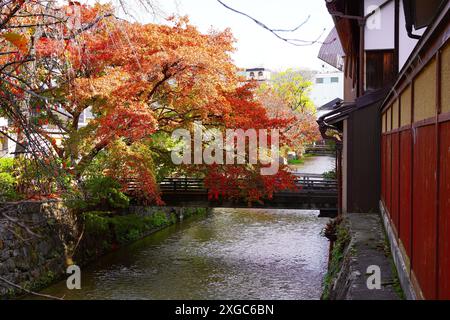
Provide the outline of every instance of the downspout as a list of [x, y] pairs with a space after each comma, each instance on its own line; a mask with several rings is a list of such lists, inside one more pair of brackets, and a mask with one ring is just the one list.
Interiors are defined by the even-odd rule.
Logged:
[[403, 2], [403, 6], [405, 15], [405, 25], [408, 37], [412, 38], [413, 39], [419, 39], [422, 37], [419, 35], [413, 34], [412, 31], [412, 27], [413, 23], [411, 19], [412, 15], [412, 10], [413, 10], [411, 2], [409, 1], [404, 0]]
[[365, 31], [366, 19], [364, 18], [359, 20], [358, 19], [360, 33], [359, 42], [359, 72], [358, 91], [358, 95], [359, 97], [364, 95], [364, 82], [365, 75], [364, 71], [365, 43]]

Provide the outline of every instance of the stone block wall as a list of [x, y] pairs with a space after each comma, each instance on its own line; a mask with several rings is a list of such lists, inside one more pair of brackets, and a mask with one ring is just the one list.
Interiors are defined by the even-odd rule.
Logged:
[[[65, 272], [66, 262], [71, 250], [77, 241], [78, 228], [76, 218], [61, 202], [55, 201], [42, 202], [32, 201], [26, 201], [9, 204], [1, 208], [0, 215], [0, 277], [6, 279], [27, 289], [37, 289], [53, 281]], [[18, 292], [0, 280], [0, 297], [6, 297]]]
[[[4, 279], [27, 289], [36, 291], [45, 287], [65, 276], [67, 266], [74, 263], [82, 266], [126, 243], [118, 243], [114, 237], [114, 230], [108, 229], [91, 235], [83, 225], [81, 215], [71, 211], [60, 201], [27, 201], [12, 203], [0, 206], [0, 299], [17, 296], [22, 292], [6, 283]], [[142, 207], [134, 206], [120, 212], [121, 216], [133, 215], [145, 218], [158, 213], [165, 213], [168, 221], [154, 230], [150, 229], [142, 234], [142, 237], [197, 213], [210, 211], [208, 209], [169, 207]], [[168, 219], [174, 216], [177, 219]]]

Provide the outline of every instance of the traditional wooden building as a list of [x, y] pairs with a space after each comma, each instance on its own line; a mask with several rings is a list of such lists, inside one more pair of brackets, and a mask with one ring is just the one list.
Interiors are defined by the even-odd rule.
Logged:
[[342, 146], [339, 154], [340, 200], [340, 213], [380, 211], [383, 216], [402, 286], [408, 298], [450, 299], [450, 50], [447, 45], [450, 34], [448, 0], [363, 0], [359, 1], [327, 0], [327, 7], [334, 20], [338, 36], [344, 50], [345, 95], [342, 105], [318, 120], [324, 136], [336, 139]]

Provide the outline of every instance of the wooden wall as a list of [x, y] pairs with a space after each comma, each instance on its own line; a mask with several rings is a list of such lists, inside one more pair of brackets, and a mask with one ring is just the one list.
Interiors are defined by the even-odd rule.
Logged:
[[380, 134], [381, 130], [379, 121], [375, 121], [379, 114], [379, 109], [382, 101], [378, 101], [354, 111], [350, 114], [348, 123], [347, 156], [348, 163], [347, 168], [347, 212], [378, 212], [380, 195]]
[[448, 44], [442, 47], [402, 89], [384, 110], [381, 117], [382, 138], [381, 143], [381, 167], [382, 172], [381, 201], [388, 214], [397, 237], [414, 286], [427, 299], [450, 299], [450, 97], [450, 50]]

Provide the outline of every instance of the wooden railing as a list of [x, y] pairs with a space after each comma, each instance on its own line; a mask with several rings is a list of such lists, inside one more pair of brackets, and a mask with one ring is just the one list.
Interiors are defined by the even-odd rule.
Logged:
[[306, 154], [310, 153], [321, 154], [333, 154], [335, 153], [335, 149], [331, 146], [325, 145], [315, 145], [317, 146], [311, 145], [309, 145], [305, 147], [305, 152]]
[[[190, 178], [187, 177], [183, 178], [166, 178], [161, 181], [159, 185], [162, 192], [179, 192], [183, 191], [198, 192], [207, 192], [207, 189], [204, 184], [204, 180], [200, 178]], [[286, 190], [286, 192], [297, 192], [317, 190], [337, 190], [337, 181], [333, 179], [324, 179], [322, 175], [316, 174], [306, 174], [304, 175], [299, 175], [296, 180], [297, 191], [292, 191]]]

